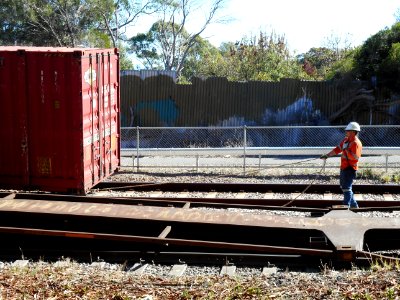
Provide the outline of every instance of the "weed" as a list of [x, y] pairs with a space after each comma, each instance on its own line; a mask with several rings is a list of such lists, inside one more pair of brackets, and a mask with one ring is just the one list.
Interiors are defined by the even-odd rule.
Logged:
[[398, 259], [389, 260], [385, 259], [376, 259], [371, 261], [370, 267], [372, 271], [399, 271], [400, 269], [400, 260]]
[[396, 298], [396, 294], [394, 288], [388, 288], [386, 292], [386, 296], [387, 298], [385, 299], [390, 299], [388, 300], [394, 299]]
[[399, 183], [400, 181], [400, 173], [396, 173], [392, 175], [392, 181], [395, 183]]
[[380, 181], [383, 183], [387, 183], [391, 182], [392, 178], [393, 177], [388, 174], [384, 174], [383, 176], [382, 174]]
[[234, 286], [233, 290], [235, 294], [242, 294], [244, 290], [244, 287], [239, 283], [238, 283]]
[[189, 291], [188, 290], [184, 290], [182, 293], [181, 298], [184, 299], [190, 299], [192, 298]]
[[249, 287], [246, 292], [247, 292], [248, 295], [256, 296], [257, 294], [257, 296], [262, 295], [262, 290], [258, 287]]
[[333, 271], [332, 267], [328, 265], [329, 264], [321, 261], [321, 267], [320, 265], [321, 272], [322, 274], [327, 275], [329, 274]]
[[370, 167], [366, 166], [368, 167], [363, 168], [360, 172], [359, 174], [361, 178], [370, 179], [374, 179], [375, 177], [375, 175], [373, 171]]
[[371, 295], [367, 293], [364, 295], [365, 300], [366, 299], [367, 300], [372, 300], [373, 299]]

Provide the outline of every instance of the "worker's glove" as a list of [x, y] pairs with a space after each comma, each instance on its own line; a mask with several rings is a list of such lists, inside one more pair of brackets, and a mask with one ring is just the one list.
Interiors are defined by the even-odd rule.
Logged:
[[325, 155], [321, 155], [320, 158], [321, 159], [327, 159], [328, 157], [328, 155], [324, 154]]

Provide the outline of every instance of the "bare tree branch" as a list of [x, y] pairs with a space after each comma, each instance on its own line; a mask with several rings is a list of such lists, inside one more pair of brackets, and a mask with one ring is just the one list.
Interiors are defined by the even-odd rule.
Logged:
[[54, 28], [52, 23], [51, 20], [45, 17], [46, 15], [44, 11], [32, 2], [26, 2], [25, 5], [28, 10], [32, 10], [40, 21], [28, 21], [28, 24], [32, 26], [33, 28], [37, 28], [40, 31], [48, 32], [56, 39], [59, 46], [64, 46], [60, 36], [59, 36]]
[[104, 12], [102, 15], [104, 24], [100, 24], [99, 30], [107, 32], [110, 36], [113, 42], [114, 47], [117, 46], [118, 41], [123, 39], [119, 33], [128, 26], [138, 20], [140, 16], [145, 15], [150, 15], [155, 13], [160, 10], [160, 5], [157, 0], [148, 0], [143, 4], [137, 7], [137, 3], [133, 0], [129, 0], [127, 6], [122, 4], [121, 0], [116, 0], [114, 5], [115, 9], [113, 13], [113, 18], [108, 19]]
[[[166, 25], [161, 26], [162, 31], [160, 35], [162, 39], [160, 42], [163, 53], [165, 68], [169, 70], [175, 69], [179, 77], [188, 54], [195, 44], [197, 39], [214, 20], [217, 12], [221, 9], [225, 1], [226, 0], [214, 0], [206, 17], [200, 28], [195, 33], [185, 34], [185, 27], [189, 19], [192, 12], [195, 11], [194, 6], [197, 1], [187, 0], [180, 0], [180, 7], [175, 7], [170, 11], [169, 20], [170, 21], [166, 22], [166, 14], [168, 11], [168, 7], [164, 11], [163, 23]], [[169, 39], [166, 30], [169, 30], [170, 37]]]

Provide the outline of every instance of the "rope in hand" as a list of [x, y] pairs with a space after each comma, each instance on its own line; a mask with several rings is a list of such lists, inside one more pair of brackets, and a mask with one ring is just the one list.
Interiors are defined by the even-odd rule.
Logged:
[[313, 180], [304, 190], [293, 199], [286, 203], [287, 204], [282, 205], [282, 207], [285, 207], [291, 204], [292, 203], [307, 191], [315, 182], [321, 174], [325, 172], [326, 160], [327, 159], [323, 159], [323, 163], [322, 167]]

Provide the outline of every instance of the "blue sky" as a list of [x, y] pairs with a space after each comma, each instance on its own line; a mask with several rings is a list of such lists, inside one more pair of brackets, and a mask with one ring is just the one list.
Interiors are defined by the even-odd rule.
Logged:
[[[207, 39], [218, 48], [222, 42], [230, 41], [235, 42], [245, 36], [256, 35], [261, 31], [269, 33], [274, 32], [280, 36], [284, 35], [288, 44], [290, 51], [294, 54], [306, 52], [312, 47], [326, 46], [329, 38], [333, 36], [338, 37], [352, 46], [357, 46], [363, 43], [367, 38], [381, 30], [394, 24], [396, 11], [400, 8], [400, 0], [337, 0], [333, 1], [319, 0], [227, 0], [224, 8], [219, 12], [220, 17], [226, 17], [232, 20], [226, 24], [211, 24], [201, 36]], [[204, 19], [204, 15], [211, 0], [199, 0], [202, 4], [196, 14], [191, 15], [190, 21], [186, 27], [189, 31], [198, 29], [200, 22]], [[154, 21], [154, 17], [146, 17], [137, 22], [134, 27], [130, 29], [129, 37], [138, 32], [146, 32]]]
[[222, 41], [235, 41], [246, 35], [257, 34], [261, 31], [272, 32], [285, 36], [291, 51], [298, 53], [306, 52], [312, 47], [324, 46], [329, 36], [340, 37], [343, 42], [346, 38], [354, 46], [358, 46], [369, 37], [381, 30], [394, 24], [396, 11], [400, 8], [400, 0], [337, 0], [333, 1], [319, 0], [227, 0], [225, 7], [220, 13], [230, 17], [234, 20], [225, 25], [221, 24], [215, 24], [209, 27], [202, 37], [207, 37], [214, 45], [219, 46]]

